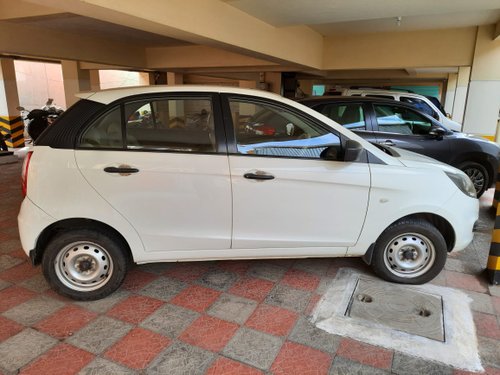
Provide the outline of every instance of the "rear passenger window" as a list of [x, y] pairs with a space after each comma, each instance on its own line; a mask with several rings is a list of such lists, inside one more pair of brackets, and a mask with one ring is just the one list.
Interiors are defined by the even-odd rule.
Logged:
[[353, 130], [366, 130], [366, 126], [364, 112], [361, 104], [356, 104], [327, 104], [322, 107], [321, 113], [326, 116], [347, 128]]
[[123, 106], [123, 118], [120, 106], [116, 108], [96, 121], [87, 129], [82, 138], [80, 145], [84, 147], [97, 148], [125, 148], [131, 150], [149, 150], [211, 153], [216, 151], [216, 145], [211, 100], [207, 99], [183, 98], [179, 99], [173, 99], [138, 101], [127, 103]]

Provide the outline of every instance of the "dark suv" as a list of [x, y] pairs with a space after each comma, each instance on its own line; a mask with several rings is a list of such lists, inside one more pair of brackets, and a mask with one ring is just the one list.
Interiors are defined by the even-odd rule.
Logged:
[[425, 155], [458, 168], [465, 172], [471, 179], [476, 189], [478, 198], [482, 195], [486, 189], [494, 185], [496, 178], [500, 148], [497, 144], [482, 138], [462, 133], [452, 132], [432, 117], [418, 111], [412, 106], [396, 101], [371, 97], [322, 97], [300, 100], [301, 103], [314, 109], [371, 142], [382, 145], [399, 147]]

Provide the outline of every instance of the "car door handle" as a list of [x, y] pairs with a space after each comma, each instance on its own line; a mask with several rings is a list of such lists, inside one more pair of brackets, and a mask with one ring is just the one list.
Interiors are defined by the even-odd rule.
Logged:
[[127, 165], [121, 165], [118, 167], [107, 167], [103, 169], [107, 173], [116, 173], [124, 176], [129, 175], [133, 173], [138, 173], [139, 169], [131, 167]]
[[387, 140], [380, 143], [383, 145], [390, 146], [395, 146], [395, 143], [394, 142], [390, 140]]
[[248, 179], [265, 180], [271, 180], [275, 178], [274, 176], [269, 174], [265, 174], [262, 172], [258, 173], [246, 173], [244, 174], [244, 178]]

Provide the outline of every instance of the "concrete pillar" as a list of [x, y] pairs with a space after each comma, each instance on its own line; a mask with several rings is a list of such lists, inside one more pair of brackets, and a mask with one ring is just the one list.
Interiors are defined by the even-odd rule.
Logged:
[[457, 78], [457, 82], [453, 107], [452, 118], [455, 122], [463, 123], [463, 120], [469, 85], [470, 76], [471, 68], [467, 66], [459, 67], [459, 70]]
[[167, 73], [167, 84], [170, 85], [182, 85], [183, 83], [183, 75], [182, 73], [168, 72]]
[[458, 75], [457, 73], [450, 73], [449, 75], [448, 73], [448, 78], [445, 97], [444, 106], [446, 113], [451, 114], [453, 113], [453, 110], [455, 97], [457, 85]]
[[484, 136], [489, 139], [494, 140], [497, 133], [497, 126], [500, 115], [500, 40], [494, 39], [495, 25], [487, 25], [478, 27], [477, 39], [474, 54], [469, 90], [465, 112], [464, 125], [464, 131]]
[[98, 91], [101, 89], [100, 86], [100, 79], [99, 70], [91, 70], [89, 71], [90, 75], [90, 89], [93, 91]]
[[79, 99], [74, 95], [80, 92], [88, 91], [92, 91], [91, 84], [91, 79], [90, 70], [80, 69], [78, 61], [63, 60], [61, 62], [63, 77], [66, 102], [66, 106], [68, 107], [75, 103]]
[[265, 75], [265, 82], [269, 84], [269, 91], [281, 95], [282, 83], [282, 73], [280, 72], [266, 72]]
[[17, 108], [19, 105], [19, 100], [15, 72], [14, 59], [2, 58], [0, 61], [0, 131], [6, 138], [6, 143], [8, 147], [15, 148], [24, 146], [24, 124]]

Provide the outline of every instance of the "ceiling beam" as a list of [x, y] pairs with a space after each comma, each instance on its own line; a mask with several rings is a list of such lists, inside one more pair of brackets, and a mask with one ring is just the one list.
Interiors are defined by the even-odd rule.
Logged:
[[136, 0], [122, 0], [118, 1], [98, 0], [29, 0], [31, 3], [53, 7], [65, 11], [154, 33], [161, 35], [218, 48], [277, 63], [318, 69], [322, 66], [323, 36], [306, 26], [296, 26], [280, 28], [268, 24], [220, 0], [172, 0], [166, 1], [142, 0], [139, 7]]
[[27, 18], [53, 15], [62, 13], [61, 10], [54, 8], [48, 7], [44, 5], [28, 3], [28, 2], [20, 0], [0, 0], [0, 20], [6, 20], [23, 19]]

